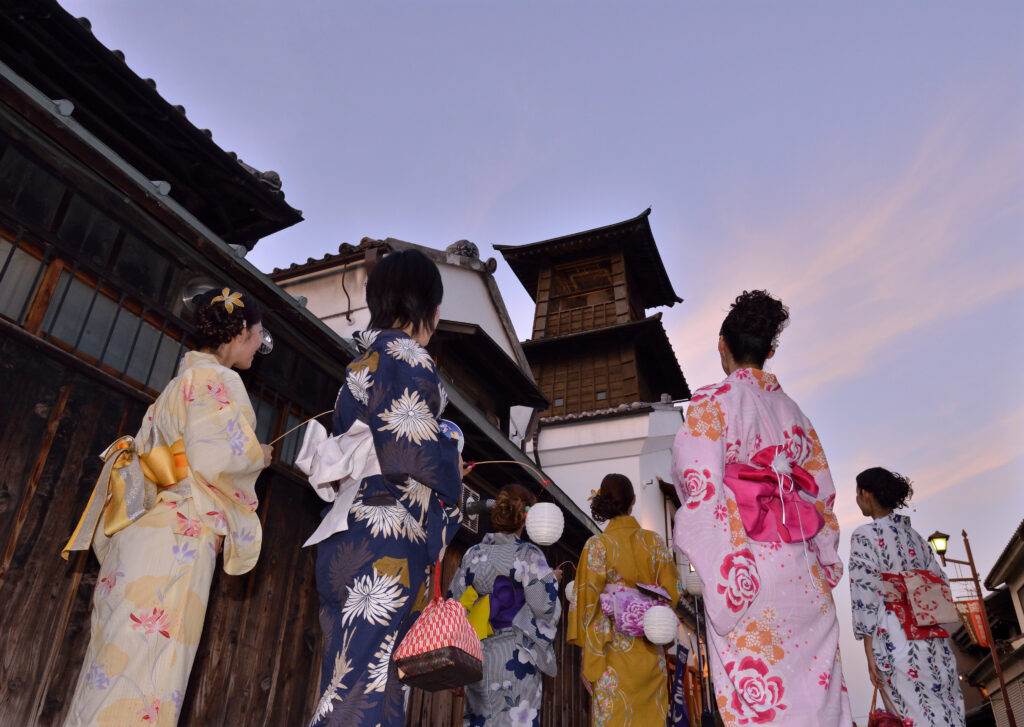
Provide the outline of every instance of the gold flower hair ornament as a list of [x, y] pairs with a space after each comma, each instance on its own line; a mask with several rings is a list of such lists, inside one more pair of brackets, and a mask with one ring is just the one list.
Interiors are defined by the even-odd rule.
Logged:
[[590, 494], [588, 498], [587, 497], [588, 501], [592, 501], [599, 493], [597, 490], [591, 489]]
[[211, 303], [223, 302], [227, 313], [231, 314], [236, 306], [239, 308], [244, 308], [243, 302], [241, 301], [242, 293], [229, 291], [231, 290], [225, 287], [220, 294], [212, 299]]

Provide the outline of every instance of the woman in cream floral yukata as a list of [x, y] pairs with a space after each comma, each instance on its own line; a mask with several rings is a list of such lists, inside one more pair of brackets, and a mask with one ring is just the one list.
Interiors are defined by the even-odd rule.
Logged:
[[832, 593], [844, 570], [836, 550], [840, 533], [833, 511], [835, 492], [821, 445], [809, 420], [762, 366], [774, 353], [778, 335], [788, 319], [788, 309], [762, 290], [740, 294], [722, 325], [718, 348], [727, 379], [695, 392], [673, 450], [673, 476], [683, 505], [676, 514], [674, 542], [688, 556], [700, 577], [708, 622], [709, 654], [719, 710], [726, 725], [850, 726], [851, 713], [840, 662], [838, 625]]
[[[147, 479], [159, 486], [153, 505], [109, 537], [105, 532], [119, 509], [116, 497], [104, 508], [107, 481], [101, 476], [87, 510], [63, 554], [92, 546], [101, 564], [92, 606], [90, 641], [64, 727], [150, 725], [173, 727], [177, 722], [202, 630], [217, 554], [223, 549], [224, 572], [237, 576], [254, 568], [261, 548], [261, 525], [256, 513], [255, 481], [270, 461], [271, 447], [259, 443], [254, 432], [255, 418], [244, 385], [232, 368], [249, 369], [257, 350], [269, 351], [273, 340], [263, 331], [258, 303], [247, 295], [225, 289], [206, 292], [195, 299], [196, 328], [201, 348], [185, 355], [175, 376], [147, 412], [134, 444]], [[125, 460], [114, 446], [108, 461]]]

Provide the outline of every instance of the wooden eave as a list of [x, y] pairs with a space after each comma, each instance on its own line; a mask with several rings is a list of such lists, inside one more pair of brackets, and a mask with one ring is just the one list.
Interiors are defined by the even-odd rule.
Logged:
[[258, 239], [302, 221], [301, 212], [285, 203], [283, 193], [242, 165], [235, 155], [220, 148], [209, 135], [189, 122], [181, 108], [175, 108], [156, 91], [155, 84], [136, 75], [115, 52], [106, 48], [90, 31], [87, 19], [76, 20], [53, 0], [13, 0], [0, 4], [0, 57], [19, 75], [52, 99], [69, 99], [74, 105], [73, 117], [149, 179], [167, 181], [171, 186], [170, 195], [227, 242], [242, 244], [251, 249]]
[[499, 399], [511, 405], [520, 405], [542, 410], [549, 407], [550, 403], [538, 386], [494, 340], [478, 324], [440, 320], [433, 338], [453, 345], [458, 356], [472, 369], [480, 371], [483, 378], [490, 383], [489, 387]]
[[547, 240], [521, 245], [494, 245], [495, 250], [501, 253], [534, 301], [536, 301], [539, 271], [561, 263], [596, 255], [623, 252], [627, 267], [636, 282], [643, 308], [671, 306], [684, 300], [675, 293], [654, 239], [649, 220], [651, 209], [649, 208], [637, 217], [610, 225]]
[[562, 351], [569, 357], [582, 346], [598, 346], [611, 342], [619, 344], [625, 341], [635, 345], [639, 365], [650, 383], [677, 400], [689, 399], [691, 393], [661, 320], [661, 312], [647, 318], [559, 336], [534, 339], [523, 341], [522, 345], [529, 359], [534, 362], [538, 356], [557, 357]]

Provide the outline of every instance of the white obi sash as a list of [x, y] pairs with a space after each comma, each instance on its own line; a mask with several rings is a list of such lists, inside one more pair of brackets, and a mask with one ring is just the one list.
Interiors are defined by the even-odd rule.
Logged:
[[[348, 515], [363, 478], [381, 474], [371, 432], [366, 423], [357, 419], [345, 433], [335, 436], [328, 436], [325, 428], [314, 420], [307, 425], [301, 449], [295, 461], [296, 466], [307, 475], [310, 483], [320, 498], [334, 504], [319, 526], [303, 545], [305, 547], [319, 543], [334, 534], [348, 529]], [[339, 484], [336, 490], [333, 484], [336, 480]]]

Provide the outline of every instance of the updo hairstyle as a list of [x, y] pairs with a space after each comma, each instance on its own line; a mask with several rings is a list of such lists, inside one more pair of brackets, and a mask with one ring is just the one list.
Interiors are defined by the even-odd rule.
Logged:
[[244, 330], [262, 322], [262, 310], [256, 300], [246, 293], [241, 293], [241, 306], [236, 304], [232, 306], [233, 310], [229, 313], [223, 300], [213, 302], [214, 298], [222, 294], [222, 289], [218, 288], [196, 295], [193, 299], [197, 342], [201, 349], [215, 349], [222, 344], [228, 343]]
[[745, 291], [736, 298], [719, 331], [737, 364], [749, 364], [761, 368], [771, 352], [777, 347], [778, 338], [789, 319], [789, 310], [781, 301], [763, 290]]
[[906, 507], [913, 494], [913, 490], [909, 478], [881, 467], [874, 467], [863, 471], [855, 477], [857, 489], [870, 492], [879, 505], [888, 509], [900, 509]]
[[525, 525], [526, 509], [536, 503], [536, 497], [523, 486], [516, 484], [508, 484], [501, 489], [490, 512], [490, 519], [495, 528], [501, 532], [508, 533], [515, 533]]
[[433, 317], [443, 298], [443, 285], [440, 273], [434, 262], [418, 249], [405, 249], [388, 254], [376, 263], [367, 281], [366, 289], [367, 304], [371, 314], [370, 327], [379, 329], [400, 328], [412, 324], [413, 331], [432, 332]]
[[634, 489], [629, 479], [625, 475], [612, 473], [605, 476], [602, 481], [598, 492], [592, 497], [590, 505], [593, 519], [598, 522], [603, 522], [628, 513], [634, 500]]

